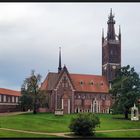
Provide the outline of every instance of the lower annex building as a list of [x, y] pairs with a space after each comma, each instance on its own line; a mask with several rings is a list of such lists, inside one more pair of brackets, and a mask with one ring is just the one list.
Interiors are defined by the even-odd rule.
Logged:
[[55, 113], [55, 111], [59, 110], [63, 111], [64, 114], [76, 113], [81, 112], [86, 112], [105, 113], [109, 113], [109, 110], [112, 104], [112, 101], [111, 96], [109, 93], [109, 87], [111, 82], [115, 77], [116, 70], [121, 67], [121, 37], [120, 26], [119, 29], [119, 35], [116, 35], [115, 32], [114, 23], [115, 25], [114, 15], [112, 14], [112, 10], [111, 8], [110, 14], [108, 18], [107, 25], [108, 23], [107, 35], [108, 36], [104, 37], [104, 32], [102, 32], [102, 75], [95, 75], [79, 74], [75, 74], [69, 73], [67, 68], [65, 65], [62, 69], [61, 64], [61, 49], [59, 52], [59, 63], [58, 72], [54, 73], [50, 71], [41, 86], [41, 90], [47, 90], [49, 98], [49, 110], [47, 111]]
[[19, 102], [19, 98], [21, 95], [20, 91], [11, 90], [11, 89], [0, 88], [0, 113], [7, 112], [13, 112], [18, 111], [20, 110], [18, 102]]

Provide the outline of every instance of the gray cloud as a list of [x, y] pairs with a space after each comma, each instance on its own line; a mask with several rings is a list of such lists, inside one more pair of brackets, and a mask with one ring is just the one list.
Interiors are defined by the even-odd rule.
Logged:
[[42, 81], [49, 71], [57, 71], [58, 63], [58, 48], [62, 46], [62, 64], [66, 64], [70, 73], [76, 73], [94, 74], [101, 75], [101, 31], [103, 27], [106, 35], [107, 27], [107, 20], [109, 13], [111, 7], [115, 15], [116, 24], [115, 25], [116, 29], [116, 33], [118, 33], [118, 26], [121, 25], [122, 33], [122, 65], [125, 65], [129, 64], [135, 67], [136, 71], [140, 73], [140, 64], [138, 61], [140, 58], [139, 52], [140, 16], [140, 4], [138, 3], [1, 3], [0, 6], [0, 62], [1, 66], [0, 71], [0, 87], [15, 89], [20, 90], [21, 85], [23, 81], [26, 77], [30, 75], [30, 72], [33, 68], [38, 73], [42, 74]]

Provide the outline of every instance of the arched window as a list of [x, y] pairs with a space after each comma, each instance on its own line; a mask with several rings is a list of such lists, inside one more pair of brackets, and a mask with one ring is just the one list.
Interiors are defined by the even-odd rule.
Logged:
[[93, 101], [92, 108], [92, 112], [99, 113], [100, 113], [100, 101], [96, 100], [96, 97]]
[[94, 105], [94, 112], [97, 113], [97, 104], [95, 100]]

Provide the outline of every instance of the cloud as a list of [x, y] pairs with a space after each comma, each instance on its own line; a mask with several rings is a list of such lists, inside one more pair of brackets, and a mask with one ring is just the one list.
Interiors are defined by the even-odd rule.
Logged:
[[138, 60], [140, 59], [139, 51], [139, 42], [138, 38], [140, 31], [139, 24], [140, 26], [140, 15], [138, 14], [140, 11], [140, 4], [138, 3], [77, 3], [1, 3], [0, 8], [0, 14], [1, 12], [0, 20], [0, 65], [1, 63], [0, 75], [1, 79], [0, 84], [1, 87], [14, 88], [20, 89], [22, 83], [25, 78], [29, 76], [32, 69], [36, 69], [34, 70], [42, 75], [42, 80], [46, 77], [48, 70], [51, 71], [57, 72], [58, 62], [58, 48], [61, 47], [62, 49], [62, 64], [66, 64], [70, 73], [80, 73], [101, 74], [101, 31], [103, 27], [106, 35], [107, 29], [107, 21], [109, 13], [110, 8], [112, 8], [115, 15], [116, 25], [115, 23], [116, 33], [118, 33], [118, 26], [121, 25], [122, 33], [122, 65], [126, 65], [129, 64], [135, 67], [136, 71], [140, 72], [140, 68]]

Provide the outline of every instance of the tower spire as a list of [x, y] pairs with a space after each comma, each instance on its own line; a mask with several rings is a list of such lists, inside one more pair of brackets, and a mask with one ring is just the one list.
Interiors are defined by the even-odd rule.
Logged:
[[109, 40], [112, 39], [110, 40], [115, 40], [115, 34], [114, 23], [115, 25], [114, 15], [112, 13], [112, 9], [111, 7], [109, 18], [108, 16], [108, 21], [107, 22], [108, 26], [107, 39]]
[[112, 7], [110, 10], [110, 16], [112, 16]]
[[61, 47], [59, 47], [59, 62], [58, 73], [60, 72], [62, 68], [61, 65]]

